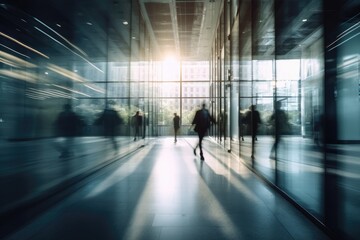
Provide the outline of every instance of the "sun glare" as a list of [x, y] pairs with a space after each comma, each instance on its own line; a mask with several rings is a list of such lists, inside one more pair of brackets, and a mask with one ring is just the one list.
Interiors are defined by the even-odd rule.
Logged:
[[174, 56], [167, 56], [162, 62], [162, 66], [163, 80], [166, 81], [177, 81], [179, 80], [180, 64], [178, 59]]

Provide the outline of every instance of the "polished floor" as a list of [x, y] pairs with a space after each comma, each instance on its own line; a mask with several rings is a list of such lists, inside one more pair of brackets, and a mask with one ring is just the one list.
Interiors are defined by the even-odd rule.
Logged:
[[130, 239], [166, 240], [187, 239], [300, 239], [329, 239], [319, 228], [276, 192], [265, 184], [236, 158], [210, 140], [204, 142], [204, 153], [205, 161], [201, 161], [199, 155], [194, 156], [192, 148], [196, 143], [196, 138], [180, 138], [176, 144], [172, 138], [158, 138], [131, 154], [124, 156], [82, 181], [75, 191], [33, 219], [29, 223], [10, 235], [7, 239]]

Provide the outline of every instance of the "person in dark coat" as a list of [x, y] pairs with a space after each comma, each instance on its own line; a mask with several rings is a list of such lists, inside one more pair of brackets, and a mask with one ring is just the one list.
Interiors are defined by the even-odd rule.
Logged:
[[249, 108], [249, 110], [246, 114], [246, 122], [248, 125], [248, 130], [252, 137], [252, 141], [251, 148], [252, 146], [251, 154], [251, 158], [254, 158], [255, 154], [255, 141], [257, 141], [257, 136], [259, 124], [261, 124], [261, 122], [260, 113], [256, 110], [256, 106], [255, 105], [251, 105]]
[[115, 137], [116, 137], [119, 125], [123, 123], [123, 119], [121, 118], [116, 110], [111, 108], [105, 108], [99, 118], [95, 121], [95, 125], [101, 126], [102, 128], [103, 133], [104, 137], [109, 138], [113, 146], [114, 150], [118, 150], [118, 144]]
[[64, 139], [64, 143], [60, 148], [59, 146], [61, 153], [60, 158], [66, 158], [72, 156], [73, 154], [74, 137], [80, 135], [81, 131], [84, 126], [84, 122], [79, 115], [78, 115], [72, 110], [72, 106], [69, 104], [64, 104], [63, 109], [63, 110], [58, 116], [55, 122], [56, 129], [57, 131], [57, 135], [66, 139]]
[[180, 128], [180, 117], [176, 114], [178, 113], [174, 113], [173, 123], [174, 131], [174, 139], [175, 137], [174, 141], [176, 144], [177, 140], [177, 135]]
[[138, 140], [137, 139], [137, 137], [140, 137], [144, 134], [141, 134], [142, 127], [143, 123], [143, 118], [140, 113], [140, 111], [139, 112], [138, 110], [132, 118], [132, 125], [134, 129], [134, 141]]
[[281, 107], [282, 106], [280, 101], [277, 101], [275, 105], [275, 109], [273, 114], [271, 115], [269, 120], [270, 122], [273, 126], [275, 136], [275, 140], [271, 150], [270, 157], [272, 159], [274, 159], [276, 155], [277, 151], [283, 135], [288, 131], [289, 127], [288, 117], [286, 113]]
[[251, 105], [249, 108], [249, 110], [246, 114], [246, 122], [248, 125], [248, 129], [252, 137], [252, 142], [256, 141], [257, 139], [257, 135], [259, 124], [261, 124], [261, 122], [260, 113], [256, 110], [256, 106], [255, 105]]
[[196, 111], [194, 119], [193, 118], [192, 124], [195, 125], [194, 130], [198, 135], [199, 141], [193, 151], [195, 156], [196, 154], [196, 150], [199, 145], [200, 150], [200, 154], [201, 160], [204, 160], [202, 145], [202, 141], [204, 137], [211, 125], [211, 123], [216, 123], [213, 117], [212, 117], [207, 109], [205, 104], [203, 104], [201, 109], [197, 111]]

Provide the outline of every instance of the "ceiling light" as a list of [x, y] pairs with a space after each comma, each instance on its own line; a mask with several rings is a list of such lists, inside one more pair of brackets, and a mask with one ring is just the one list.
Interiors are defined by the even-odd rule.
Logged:
[[128, 22], [126, 21], [121, 22], [125, 25], [128, 25]]
[[303, 19], [302, 22], [307, 22], [307, 19]]

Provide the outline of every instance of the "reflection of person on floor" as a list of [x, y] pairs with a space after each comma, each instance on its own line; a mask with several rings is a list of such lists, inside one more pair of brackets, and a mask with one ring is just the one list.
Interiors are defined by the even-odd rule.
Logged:
[[95, 121], [95, 125], [101, 126], [102, 127], [103, 135], [110, 140], [113, 146], [114, 150], [118, 150], [118, 144], [116, 140], [117, 130], [118, 130], [118, 126], [123, 123], [123, 119], [121, 118], [116, 110], [109, 107], [105, 108], [99, 118]]
[[137, 137], [141, 137], [143, 135], [140, 132], [142, 128], [143, 120], [141, 114], [140, 116], [140, 111], [137, 111], [134, 116], [133, 116], [131, 121], [132, 123], [132, 125], [134, 129], [134, 141], [138, 140], [137, 139]]
[[275, 141], [271, 150], [270, 157], [271, 158], [275, 158], [275, 154], [276, 154], [281, 140], [281, 136], [285, 133], [288, 128], [288, 117], [285, 111], [281, 109], [281, 103], [282, 102], [278, 101], [275, 106], [275, 110], [273, 114], [271, 115], [269, 120], [272, 125], [273, 124]]
[[180, 128], [180, 117], [176, 114], [178, 113], [174, 113], [173, 123], [174, 131], [174, 141], [176, 144], [177, 140], [177, 135]]
[[201, 110], [196, 111], [195, 116], [192, 122], [193, 125], [195, 125], [194, 131], [198, 133], [199, 142], [196, 146], [193, 151], [195, 156], [196, 154], [196, 150], [199, 145], [200, 150], [200, 154], [201, 160], [204, 160], [202, 145], [202, 141], [207, 131], [210, 127], [211, 123], [215, 123], [215, 122], [214, 118], [210, 115], [209, 111], [205, 108], [206, 106], [204, 103]]
[[63, 111], [59, 114], [55, 122], [56, 127], [58, 136], [64, 137], [65, 138], [64, 143], [60, 148], [61, 153], [60, 158], [65, 158], [73, 156], [74, 137], [80, 135], [81, 131], [81, 130], [84, 126], [84, 121], [72, 110], [72, 106], [69, 104], [65, 104], [63, 107]]

